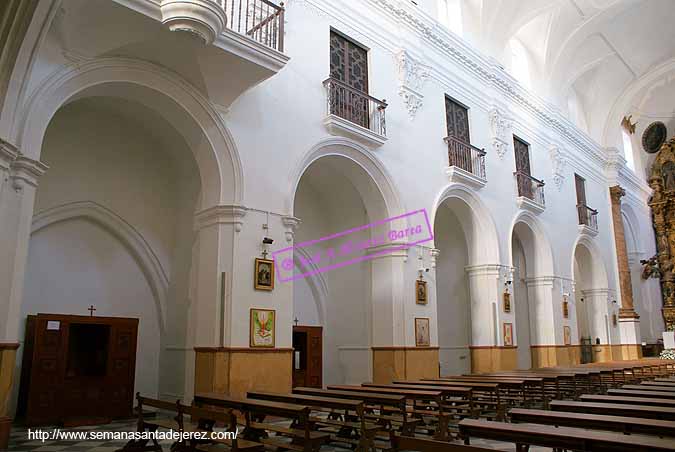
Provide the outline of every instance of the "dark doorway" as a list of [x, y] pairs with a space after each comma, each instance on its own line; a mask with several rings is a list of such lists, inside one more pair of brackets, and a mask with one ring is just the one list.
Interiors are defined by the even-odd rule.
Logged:
[[322, 332], [323, 328], [319, 326], [293, 326], [293, 387], [300, 387], [298, 386], [322, 388]]

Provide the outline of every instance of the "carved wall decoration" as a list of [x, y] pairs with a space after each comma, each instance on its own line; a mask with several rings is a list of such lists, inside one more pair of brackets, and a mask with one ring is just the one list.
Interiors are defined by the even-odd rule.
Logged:
[[551, 145], [549, 149], [549, 154], [551, 158], [552, 162], [552, 167], [553, 179], [554, 183], [558, 189], [560, 191], [565, 178], [565, 169], [567, 165], [568, 159], [564, 151], [557, 145]]
[[494, 107], [489, 112], [489, 120], [491, 131], [491, 145], [497, 155], [502, 159], [511, 145], [512, 141], [512, 120], [503, 111], [496, 107]]
[[424, 86], [430, 75], [430, 68], [411, 56], [407, 51], [401, 50], [395, 55], [395, 59], [398, 71], [399, 85], [399, 94], [405, 103], [410, 119], [413, 120], [418, 110], [422, 106], [424, 96], [422, 93]]
[[647, 261], [643, 261], [644, 268], [643, 277], [655, 276], [660, 279], [662, 291], [663, 307], [662, 311], [667, 331], [675, 331], [675, 175], [675, 137], [662, 145], [652, 166], [648, 182], [654, 193], [648, 203], [652, 211], [652, 220], [656, 238], [657, 255]]
[[637, 122], [633, 123], [631, 123], [632, 114], [628, 116], [624, 116], [621, 122], [621, 127], [625, 130], [631, 135], [635, 133], [635, 129], [637, 124]]

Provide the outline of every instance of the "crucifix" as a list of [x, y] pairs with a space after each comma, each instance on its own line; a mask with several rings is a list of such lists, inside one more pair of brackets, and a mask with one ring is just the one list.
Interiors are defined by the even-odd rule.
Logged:
[[294, 320], [295, 326], [299, 326], [298, 325], [299, 319], [298, 321], [297, 315]]
[[90, 315], [92, 318], [95, 310], [96, 312], [96, 307], [95, 309], [93, 305], [90, 305], [90, 307], [86, 309], [89, 311], [90, 311]]

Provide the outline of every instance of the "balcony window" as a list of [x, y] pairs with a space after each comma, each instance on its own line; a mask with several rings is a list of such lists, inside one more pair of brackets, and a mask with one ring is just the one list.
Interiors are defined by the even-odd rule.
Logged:
[[543, 210], [545, 205], [544, 190], [544, 182], [535, 178], [531, 175], [529, 152], [529, 145], [524, 141], [514, 136], [514, 151], [516, 167], [515, 173], [518, 195], [521, 204], [531, 206], [538, 210]]
[[598, 228], [597, 221], [597, 217], [598, 211], [589, 207], [586, 200], [585, 179], [577, 174], [575, 174], [575, 183], [577, 202], [578, 223], [581, 229], [588, 229], [588, 232], [597, 232]]
[[[343, 130], [352, 135], [360, 135], [364, 140], [376, 145], [386, 136], [385, 110], [387, 105], [385, 101], [374, 98], [368, 94], [368, 50], [335, 31], [331, 31], [330, 40], [330, 77], [323, 82], [327, 92], [327, 108], [329, 117], [327, 123], [330, 131]], [[352, 126], [345, 125], [344, 121], [348, 121]]]
[[482, 150], [470, 144], [470, 137], [468, 115], [468, 110], [465, 106], [446, 95], [445, 99], [446, 117], [447, 137], [444, 139], [448, 147], [448, 158], [450, 167], [456, 167], [478, 178], [485, 182], [485, 157], [486, 153]]

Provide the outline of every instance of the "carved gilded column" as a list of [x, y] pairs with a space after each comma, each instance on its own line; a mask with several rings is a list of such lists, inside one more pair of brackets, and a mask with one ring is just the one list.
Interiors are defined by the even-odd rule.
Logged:
[[610, 190], [613, 226], [619, 273], [619, 279], [622, 305], [620, 311], [620, 318], [631, 318], [638, 319], [639, 315], [635, 312], [634, 308], [631, 277], [624, 231], [621, 210], [621, 199], [625, 194], [625, 190], [618, 185], [610, 187]]

